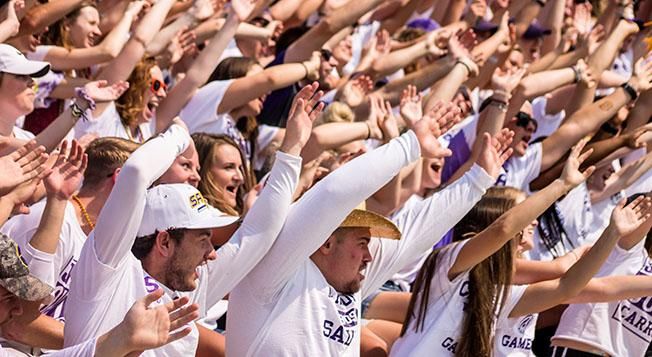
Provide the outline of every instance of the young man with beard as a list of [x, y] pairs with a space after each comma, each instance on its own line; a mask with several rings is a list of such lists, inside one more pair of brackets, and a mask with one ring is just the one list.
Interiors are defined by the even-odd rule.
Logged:
[[[438, 112], [419, 121], [414, 129], [380, 147], [353, 160], [327, 176], [304, 194], [291, 209], [282, 231], [267, 255], [231, 293], [228, 317], [227, 355], [238, 356], [279, 355], [314, 356], [354, 356], [360, 353], [360, 302], [407, 263], [429, 248], [473, 206], [493, 183], [511, 150], [502, 151], [509, 143], [509, 136], [501, 143], [486, 134], [484, 150], [476, 165], [460, 180], [423, 202], [423, 207], [410, 217], [412, 224], [407, 224], [402, 240], [374, 239], [370, 237], [399, 238], [397, 229], [380, 217], [364, 211], [352, 210], [361, 202], [383, 186], [405, 166], [422, 156], [432, 158], [450, 156], [450, 151], [441, 147], [434, 133], [440, 134], [437, 120], [445, 122], [460, 114], [452, 105], [441, 105]], [[389, 225], [394, 229], [379, 229]]]
[[[312, 110], [319, 98], [314, 84], [305, 88], [297, 97], [286, 135], [269, 178], [255, 204], [248, 213], [241, 226], [226, 244], [216, 252], [211, 244], [211, 228], [229, 225], [237, 218], [225, 216], [209, 205], [196, 189], [186, 184], [165, 184], [147, 189], [172, 163], [175, 157], [185, 151], [190, 142], [189, 134], [181, 122], [172, 125], [162, 134], [146, 143], [127, 160], [99, 217], [96, 226], [83, 247], [71, 286], [68, 304], [76, 307], [65, 311], [66, 323], [64, 346], [70, 346], [108, 331], [128, 309], [135, 300], [158, 288], [163, 288], [166, 293], [159, 301], [165, 303], [184, 295], [200, 305], [200, 316], [232, 289], [265, 254], [282, 228], [299, 175], [301, 161], [298, 155], [310, 134], [312, 122], [322, 109], [323, 104]], [[191, 324], [192, 331], [189, 336], [154, 351], [146, 351], [147, 356], [179, 356], [194, 355], [197, 347], [198, 333], [195, 325]]]

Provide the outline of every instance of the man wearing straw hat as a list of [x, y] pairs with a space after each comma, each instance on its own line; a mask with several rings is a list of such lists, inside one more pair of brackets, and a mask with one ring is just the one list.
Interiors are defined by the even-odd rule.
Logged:
[[501, 165], [511, 152], [505, 149], [511, 138], [508, 134], [501, 143], [485, 134], [483, 151], [477, 161], [465, 176], [447, 188], [423, 202], [423, 207], [410, 217], [402, 239], [399, 230], [390, 222], [378, 215], [354, 208], [388, 182], [404, 167], [421, 157], [445, 157], [451, 153], [440, 146], [434, 133], [441, 134], [436, 123], [446, 127], [446, 121], [460, 113], [458, 108], [447, 107], [432, 115], [425, 117], [410, 131], [382, 146], [357, 158], [338, 169], [319, 182], [291, 207], [284, 226], [270, 251], [230, 294], [229, 313], [227, 317], [228, 334], [226, 343], [227, 355], [236, 356], [282, 355], [303, 356], [358, 356], [360, 348], [360, 317], [361, 301], [407, 263], [434, 245], [439, 238], [465, 215], [495, 181]]

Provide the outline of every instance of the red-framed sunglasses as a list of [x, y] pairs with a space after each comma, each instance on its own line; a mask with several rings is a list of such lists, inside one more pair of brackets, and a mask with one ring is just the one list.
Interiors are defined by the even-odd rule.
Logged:
[[158, 79], [152, 79], [150, 88], [151, 90], [154, 94], [158, 94], [161, 89], [166, 92], [167, 90], [167, 84], [166, 84], [162, 81]]

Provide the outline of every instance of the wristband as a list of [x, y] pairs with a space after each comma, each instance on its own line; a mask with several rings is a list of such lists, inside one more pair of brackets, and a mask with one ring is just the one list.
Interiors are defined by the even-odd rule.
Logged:
[[493, 105], [503, 112], [507, 112], [508, 108], [507, 103], [502, 101], [497, 100], [493, 98], [489, 98], [490, 101], [489, 101], [488, 105]]
[[627, 82], [626, 82], [621, 85], [621, 86], [624, 90], [630, 97], [632, 101], [637, 99], [638, 95], [637, 91]]
[[75, 102], [73, 102], [70, 106], [70, 108], [71, 114], [75, 121], [79, 120], [79, 118], [82, 118], [86, 122], [87, 118], [85, 114], [85, 111], [79, 107], [79, 105]]
[[576, 67], [578, 66], [571, 66], [572, 71], [573, 70], [575, 78], [573, 83], [579, 83], [581, 79], [581, 75], [579, 69]]
[[472, 72], [471, 67], [462, 61], [463, 60], [458, 59], [455, 63], [455, 65], [460, 64], [462, 64], [466, 69], [469, 76], [471, 76]]
[[92, 111], [96, 109], [96, 104], [93, 98], [89, 96], [87, 92], [84, 87], [76, 87], [74, 91], [77, 98], [84, 100], [87, 103], [88, 107], [87, 109], [89, 109]]
[[307, 66], [304, 62], [301, 62], [302, 67], [303, 66], [305, 70], [305, 74], [303, 78], [306, 79], [307, 79], [310, 73], [310, 72]]

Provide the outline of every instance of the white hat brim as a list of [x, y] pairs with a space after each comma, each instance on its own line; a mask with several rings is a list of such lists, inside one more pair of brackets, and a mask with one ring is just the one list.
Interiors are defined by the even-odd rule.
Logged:
[[206, 205], [206, 209], [210, 212], [203, 213], [200, 218], [193, 219], [193, 221], [188, 226], [184, 227], [179, 227], [177, 228], [198, 229], [204, 229], [217, 228], [227, 226], [239, 220], [238, 216], [225, 215], [210, 205]]
[[35, 78], [41, 77], [47, 74], [50, 69], [50, 65], [48, 62], [38, 61], [26, 60], [21, 62], [10, 66], [3, 69], [2, 72], [17, 75], [28, 75]]

